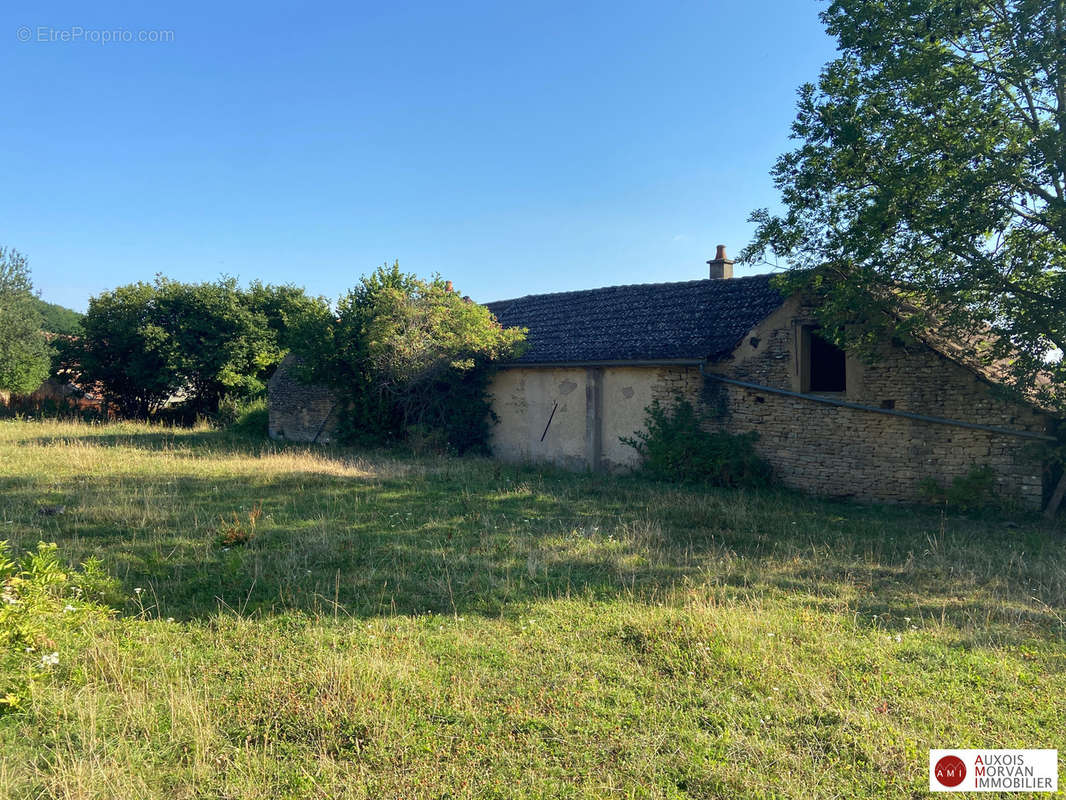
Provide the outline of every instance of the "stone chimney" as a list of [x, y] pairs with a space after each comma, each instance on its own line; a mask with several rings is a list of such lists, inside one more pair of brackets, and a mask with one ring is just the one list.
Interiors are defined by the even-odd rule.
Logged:
[[733, 277], [733, 267], [734, 261], [728, 258], [726, 254], [726, 246], [721, 244], [717, 246], [717, 250], [715, 258], [707, 262], [709, 266], [709, 275], [710, 279], [729, 279]]

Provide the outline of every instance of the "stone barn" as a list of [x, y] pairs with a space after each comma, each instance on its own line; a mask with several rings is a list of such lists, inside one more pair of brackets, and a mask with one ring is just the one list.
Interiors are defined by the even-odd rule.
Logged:
[[[499, 459], [514, 462], [544, 462], [581, 470], [622, 470], [635, 466], [636, 452], [620, 440], [642, 428], [646, 409], [656, 397], [665, 403], [682, 394], [703, 407], [712, 423], [734, 433], [758, 432], [757, 448], [783, 484], [818, 494], [886, 501], [919, 501], [921, 483], [931, 478], [943, 486], [981, 466], [995, 471], [998, 492], [1028, 508], [1039, 509], [1045, 494], [1044, 446], [1051, 438], [1053, 418], [1039, 409], [1006, 397], [987, 376], [932, 346], [884, 343], [874, 364], [853, 358], [820, 337], [811, 309], [798, 297], [782, 297], [767, 275], [732, 278], [732, 265], [721, 247], [707, 279], [670, 283], [631, 285], [524, 297], [487, 304], [502, 325], [528, 327], [527, 352], [501, 369], [492, 384], [493, 406], [499, 420], [492, 433], [492, 450]], [[290, 388], [280, 393], [271, 382], [271, 436], [322, 441], [331, 408], [318, 389], [303, 386], [304, 395], [294, 395], [284, 375], [277, 380]]]
[[324, 444], [330, 443], [339, 423], [339, 404], [328, 387], [303, 383], [295, 373], [300, 360], [290, 352], [281, 362], [268, 382], [268, 433], [271, 439]]

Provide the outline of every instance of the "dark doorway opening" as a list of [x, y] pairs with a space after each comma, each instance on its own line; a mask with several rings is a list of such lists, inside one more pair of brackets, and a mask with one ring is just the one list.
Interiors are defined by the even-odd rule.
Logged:
[[809, 392], [844, 392], [846, 388], [846, 356], [844, 351], [821, 337], [816, 332], [812, 331], [810, 337], [810, 381]]

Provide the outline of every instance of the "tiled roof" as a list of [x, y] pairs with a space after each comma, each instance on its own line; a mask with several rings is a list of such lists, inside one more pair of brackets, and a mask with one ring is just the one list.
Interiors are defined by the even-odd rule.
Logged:
[[732, 351], [745, 334], [782, 304], [783, 297], [770, 283], [770, 274], [742, 278], [618, 286], [589, 290], [528, 296], [485, 304], [504, 326], [528, 327], [527, 349], [517, 363], [580, 363], [594, 361], [629, 361], [718, 358]]

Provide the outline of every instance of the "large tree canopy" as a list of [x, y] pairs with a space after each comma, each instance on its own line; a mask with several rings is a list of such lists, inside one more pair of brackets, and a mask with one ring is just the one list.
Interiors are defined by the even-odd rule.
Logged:
[[783, 260], [794, 269], [786, 277], [793, 287], [824, 292], [823, 318], [844, 342], [850, 336], [872, 338], [872, 329], [888, 327], [897, 333], [933, 329], [969, 346], [972, 357], [1008, 365], [1017, 388], [1066, 407], [1064, 362], [1055, 354], [1066, 349], [1066, 0], [834, 0], [821, 16], [842, 54], [824, 68], [816, 85], [802, 86], [792, 135], [801, 144], [778, 160], [772, 173], [786, 208], [781, 215], [755, 211], [756, 237], [741, 257], [748, 261]]
[[37, 389], [49, 373], [50, 351], [42, 329], [42, 317], [34, 294], [26, 259], [17, 251], [0, 247], [0, 390], [18, 393], [30, 393]]

